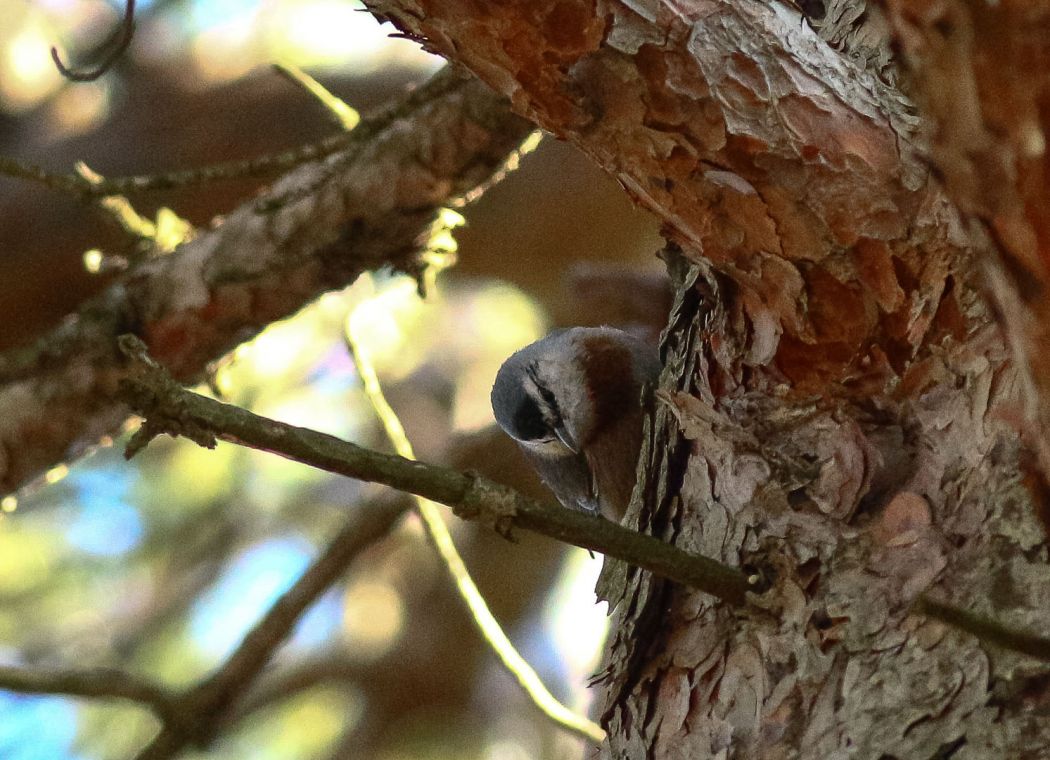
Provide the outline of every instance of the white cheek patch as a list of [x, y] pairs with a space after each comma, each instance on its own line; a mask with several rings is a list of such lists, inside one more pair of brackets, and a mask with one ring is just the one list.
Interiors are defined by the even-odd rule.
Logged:
[[577, 345], [572, 344], [563, 347], [561, 356], [557, 360], [552, 358], [539, 362], [542, 366], [542, 376], [547, 382], [547, 387], [553, 391], [556, 397], [561, 424], [570, 438], [579, 446], [592, 424], [591, 404], [586, 386], [587, 380], [579, 363], [575, 358], [580, 349]]

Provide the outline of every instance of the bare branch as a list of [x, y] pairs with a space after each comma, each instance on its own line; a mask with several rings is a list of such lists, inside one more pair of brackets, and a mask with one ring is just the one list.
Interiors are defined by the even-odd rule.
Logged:
[[922, 596], [915, 604], [915, 611], [938, 620], [952, 627], [970, 634], [983, 642], [1021, 653], [1045, 662], [1050, 662], [1050, 639], [1010, 628], [997, 621]]
[[360, 122], [360, 115], [358, 111], [329, 91], [315, 79], [300, 68], [284, 64], [273, 64], [274, 70], [292, 83], [301, 88], [321, 105], [329, 116], [345, 131], [352, 131]]
[[127, 672], [109, 668], [94, 668], [78, 670], [66, 670], [13, 666], [0, 666], [0, 689], [20, 693], [61, 695], [108, 699], [123, 699], [141, 703], [149, 707], [161, 718], [171, 713], [175, 700], [175, 694], [160, 685]]
[[356, 510], [347, 524], [290, 590], [281, 596], [246, 636], [240, 645], [217, 672], [178, 698], [176, 711], [153, 740], [138, 756], [139, 760], [169, 758], [190, 744], [204, 746], [211, 741], [234, 705], [244, 696], [306, 609], [338, 579], [357, 555], [388, 532], [410, 506], [403, 499], [390, 502], [371, 504]]
[[259, 176], [292, 169], [304, 163], [319, 159], [345, 149], [353, 142], [347, 133], [338, 133], [314, 142], [276, 153], [242, 160], [226, 162], [191, 169], [155, 174], [105, 178], [96, 183], [87, 182], [79, 173], [55, 173], [34, 164], [26, 163], [10, 157], [0, 156], [0, 174], [36, 182], [55, 190], [90, 197], [101, 197], [201, 185], [212, 182]]
[[[558, 700], [549, 690], [533, 667], [518, 651], [493, 613], [469, 572], [455, 544], [437, 505], [430, 500], [416, 496], [416, 510], [429, 538], [483, 640], [536, 706], [555, 724], [591, 742], [600, 743], [606, 739], [605, 730], [584, 715], [572, 710]], [[398, 415], [386, 399], [375, 368], [367, 353], [363, 349], [352, 318], [346, 330], [346, 342], [363, 385], [363, 389], [397, 454], [409, 460], [415, 460], [415, 453]]]
[[505, 534], [516, 526], [623, 560], [638, 567], [705, 592], [734, 605], [743, 605], [747, 591], [757, 589], [743, 572], [710, 559], [693, 555], [652, 537], [636, 533], [606, 519], [532, 501], [513, 490], [479, 476], [365, 449], [330, 435], [272, 420], [200, 395], [180, 387], [144, 355], [133, 339], [122, 339], [123, 348], [136, 357], [135, 370], [124, 382], [125, 395], [130, 406], [147, 420], [128, 446], [131, 454], [159, 433], [186, 436], [208, 447], [221, 440], [270, 452], [320, 469], [361, 480], [378, 483], [450, 506], [460, 518], [485, 522]]

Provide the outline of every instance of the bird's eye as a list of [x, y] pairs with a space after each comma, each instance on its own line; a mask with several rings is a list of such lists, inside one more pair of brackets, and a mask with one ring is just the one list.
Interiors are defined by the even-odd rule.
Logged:
[[534, 400], [526, 395], [522, 399], [515, 411], [513, 419], [513, 428], [517, 437], [523, 441], [532, 441], [550, 438], [552, 434], [538, 406]]

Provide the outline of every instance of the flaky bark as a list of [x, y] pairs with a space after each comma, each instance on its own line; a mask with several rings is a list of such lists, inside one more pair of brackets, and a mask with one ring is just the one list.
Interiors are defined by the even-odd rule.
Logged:
[[662, 538], [731, 564], [753, 566], [775, 579], [759, 610], [738, 614], [702, 595], [657, 584], [640, 573], [609, 573], [604, 590], [619, 604], [603, 676], [608, 758], [1020, 757], [1050, 755], [1050, 722], [1038, 720], [1027, 700], [1042, 695], [1041, 669], [908, 612], [920, 591], [1037, 629], [1049, 599], [1043, 539], [1017, 474], [1018, 440], [1011, 424], [1024, 392], [999, 331], [981, 299], [970, 260], [987, 254], [929, 171], [914, 138], [915, 113], [893, 83], [876, 18], [857, 15], [857, 3], [828, 3], [823, 20], [809, 23], [786, 3], [663, 0], [480, 4], [471, 0], [375, 0], [367, 4], [433, 49], [464, 64], [545, 128], [577, 144], [665, 222], [680, 297], [664, 349], [667, 368], [633, 518]]
[[1047, 150], [1047, 131], [1050, 127], [1050, 3], [1029, 1], [992, 3], [957, 1], [926, 5], [887, 0], [884, 4], [903, 53], [903, 61], [931, 134], [929, 154], [945, 184], [946, 191], [966, 217], [970, 234], [984, 243], [989, 254], [980, 261], [986, 272], [985, 286], [995, 302], [1009, 334], [1026, 391], [1021, 413], [1028, 441], [1038, 456], [1044, 478], [1050, 474], [1050, 300], [1045, 296], [1050, 280], [1050, 154]]

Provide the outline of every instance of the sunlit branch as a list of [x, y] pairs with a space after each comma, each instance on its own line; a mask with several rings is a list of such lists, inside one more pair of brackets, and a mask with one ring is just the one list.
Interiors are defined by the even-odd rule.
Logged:
[[[193, 226], [186, 220], [178, 217], [169, 209], [163, 208], [158, 210], [158, 224], [139, 214], [129, 200], [121, 195], [109, 195], [96, 198], [97, 205], [107, 213], [126, 234], [137, 242], [145, 242], [159, 252], [170, 253], [179, 245], [192, 238], [194, 231]], [[105, 183], [105, 178], [93, 170], [83, 162], [77, 162], [75, 169], [77, 174], [93, 187]], [[159, 223], [162, 218], [170, 221], [167, 225]]]
[[[517, 650], [498, 622], [470, 574], [454, 542], [437, 504], [420, 496], [416, 496], [416, 508], [429, 538], [450, 575], [459, 594], [483, 639], [537, 707], [556, 724], [593, 742], [604, 742], [605, 732], [599, 725], [568, 708], [554, 697], [531, 666]], [[374, 366], [354, 331], [354, 319], [350, 317], [346, 332], [347, 344], [362, 381], [364, 390], [397, 454], [409, 460], [415, 460], [413, 448], [398, 416], [385, 397]]]
[[[151, 258], [130, 271], [33, 344], [0, 354], [0, 452], [18, 452], [18, 456], [0, 456], [0, 499], [42, 477], [56, 464], [69, 462], [126, 421], [127, 410], [114, 393], [125, 368], [114, 343], [118, 335], [132, 330], [145, 339], [154, 355], [181, 381], [200, 382], [214, 362], [276, 320], [286, 318], [324, 293], [343, 288], [365, 270], [388, 266], [420, 276], [428, 267], [420, 247], [441, 208], [465, 201], [515, 158], [532, 125], [510, 112], [507, 102], [449, 68], [339, 139], [347, 141], [339, 153], [301, 166], [279, 178], [270, 189], [245, 202], [169, 255]], [[102, 183], [97, 189], [102, 195], [122, 190]], [[61, 424], [39, 425], [41, 419], [61, 420]]]
[[360, 122], [360, 113], [344, 101], [337, 97], [315, 79], [299, 68], [291, 65], [281, 64], [274, 64], [273, 68], [278, 73], [306, 91], [324, 107], [344, 130], [349, 131], [355, 128]]
[[505, 533], [518, 527], [624, 560], [630, 564], [707, 593], [734, 605], [742, 605], [751, 586], [745, 573], [714, 560], [685, 552], [678, 548], [605, 519], [534, 501], [509, 488], [477, 475], [368, 450], [326, 434], [272, 420], [237, 407], [210, 399], [182, 388], [144, 354], [140, 343], [129, 335], [120, 339], [123, 350], [134, 357], [134, 367], [122, 384], [126, 400], [133, 409], [145, 417], [145, 422], [129, 443], [129, 457], [159, 434], [181, 435], [209, 448], [222, 440], [273, 453], [320, 469], [364, 481], [379, 483], [450, 506], [460, 518], [484, 522]]
[[[603, 742], [606, 733], [600, 726], [567, 708], [552, 695], [535, 671], [516, 649], [489, 608], [455, 546], [450, 533], [436, 504], [418, 495], [415, 499], [416, 508], [429, 538], [450, 575], [459, 594], [484, 640], [538, 708], [558, 725], [593, 742]], [[413, 448], [397, 415], [386, 399], [373, 364], [355, 334], [352, 319], [347, 324], [347, 344], [363, 383], [364, 390], [397, 454], [408, 459], [415, 459]], [[322, 104], [346, 130], [352, 130], [360, 120], [357, 112], [300, 69], [293, 67], [275, 66], [277, 70], [303, 88]], [[438, 267], [431, 267], [432, 274]]]
[[278, 648], [287, 638], [302, 615], [342, 574], [359, 553], [387, 534], [410, 506], [405, 500], [369, 504], [355, 509], [348, 523], [294, 585], [273, 604], [265, 615], [248, 633], [238, 647], [215, 673], [178, 697], [176, 711], [164, 724], [160, 732], [138, 756], [139, 760], [169, 758], [188, 745], [207, 746], [231, 710], [248, 691]]
[[149, 707], [161, 718], [171, 713], [175, 700], [175, 694], [155, 683], [128, 672], [107, 668], [73, 669], [52, 669], [17, 666], [0, 666], [0, 690], [31, 694], [45, 694], [107, 699], [122, 699], [140, 703]]
[[[484, 521], [503, 531], [519, 527], [624, 560], [633, 565], [710, 594], [731, 604], [742, 605], [753, 586], [742, 572], [710, 559], [684, 552], [675, 547], [603, 519], [530, 500], [510, 489], [478, 476], [367, 450], [332, 436], [274, 421], [182, 389], [158, 369], [140, 363], [140, 372], [126, 383], [130, 404], [147, 418], [137, 444], [144, 445], [149, 436], [164, 433], [187, 436], [206, 446], [219, 439], [267, 451], [325, 470], [362, 480], [379, 483], [450, 506], [461, 518]], [[916, 606], [916, 610], [999, 646], [1050, 661], [1050, 640], [1016, 631], [966, 611], [923, 598]]]

